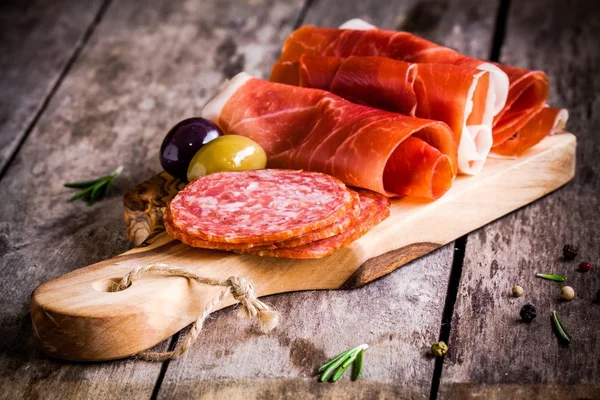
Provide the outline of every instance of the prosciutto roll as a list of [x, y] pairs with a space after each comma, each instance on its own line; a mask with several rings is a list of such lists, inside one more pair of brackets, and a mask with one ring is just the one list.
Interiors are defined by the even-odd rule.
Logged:
[[443, 122], [414, 118], [362, 105], [355, 104], [324, 90], [304, 88], [270, 82], [252, 77], [245, 73], [239, 73], [203, 109], [202, 116], [217, 123], [226, 134], [236, 134], [251, 138], [262, 146], [268, 157], [268, 167], [275, 168], [300, 169], [322, 172], [336, 177], [350, 186], [369, 189], [387, 196], [398, 196], [409, 195], [434, 199], [439, 197], [449, 189], [456, 173], [457, 147], [452, 130]]
[[461, 173], [476, 174], [481, 170], [492, 145], [492, 128], [495, 94], [490, 83], [489, 71], [481, 70], [475, 67], [440, 64], [414, 64], [382, 57], [369, 57], [351, 56], [346, 58], [336, 57], [313, 56], [305, 54], [300, 57], [299, 62], [276, 62], [271, 73], [271, 81], [306, 87], [317, 88], [329, 91], [353, 102], [400, 113], [405, 115], [437, 120], [447, 123], [454, 132], [458, 147], [458, 168]]
[[[496, 113], [493, 123], [493, 151], [509, 140], [514, 140], [515, 144], [503, 147], [502, 155], [516, 156], [522, 153], [552, 131], [545, 132], [541, 135], [535, 135], [536, 142], [531, 136], [531, 129], [524, 129], [530, 122], [540, 127], [566, 124], [567, 112], [558, 109], [542, 112], [546, 105], [548, 94], [548, 77], [541, 71], [530, 71], [484, 61], [469, 57], [406, 32], [380, 30], [360, 20], [352, 20], [337, 29], [304, 26], [294, 31], [286, 41], [280, 58], [282, 62], [298, 62], [303, 54], [340, 57], [359, 56], [379, 56], [414, 63], [435, 63], [459, 65], [473, 67], [490, 72], [490, 81], [496, 95], [494, 105]], [[558, 115], [563, 119], [555, 125], [553, 115]]]

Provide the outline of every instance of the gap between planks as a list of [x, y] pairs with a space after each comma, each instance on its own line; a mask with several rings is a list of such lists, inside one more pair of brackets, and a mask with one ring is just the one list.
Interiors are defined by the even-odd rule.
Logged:
[[[448, 284], [448, 288], [443, 311], [438, 341], [443, 341], [450, 346], [449, 342], [455, 305], [461, 280], [468, 236], [468, 234], [455, 241], [455, 247]], [[511, 0], [499, 0], [492, 38], [490, 45], [489, 60], [495, 62], [499, 61], [500, 56], [506, 33], [507, 22], [511, 4]], [[436, 400], [438, 396], [444, 365], [445, 358], [439, 356], [435, 361], [435, 365], [431, 383], [430, 400]]]
[[[163, 362], [155, 383], [150, 399], [154, 400], [158, 399], [162, 385], [168, 369], [170, 365], [171, 360], [167, 360]], [[303, 4], [298, 13], [297, 19], [294, 23], [292, 30], [293, 31], [300, 27], [302, 25], [306, 15], [314, 0], [304, 0]], [[170, 339], [169, 344], [168, 351], [172, 351], [175, 347], [178, 341], [181, 336], [181, 331], [174, 334]], [[113, 0], [106, 0], [106, 3], [108, 3]], [[0, 173], [0, 180], [2, 176]]]

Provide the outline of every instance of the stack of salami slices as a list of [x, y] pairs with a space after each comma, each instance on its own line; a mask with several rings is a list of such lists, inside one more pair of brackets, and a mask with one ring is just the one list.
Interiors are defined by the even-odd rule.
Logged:
[[194, 181], [175, 196], [166, 211], [164, 220], [167, 231], [171, 236], [189, 245], [196, 247], [286, 258], [319, 258], [324, 257], [349, 244], [364, 234], [378, 223], [388, 217], [390, 202], [387, 197], [365, 189], [355, 190], [349, 189], [343, 182], [331, 176], [315, 172], [272, 169], [238, 172], [214, 173]]

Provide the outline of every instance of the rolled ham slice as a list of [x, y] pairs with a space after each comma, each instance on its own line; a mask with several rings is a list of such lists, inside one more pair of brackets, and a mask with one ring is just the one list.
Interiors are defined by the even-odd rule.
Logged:
[[276, 62], [272, 70], [271, 81], [306, 87], [317, 88], [329, 91], [353, 102], [407, 115], [436, 120], [447, 123], [454, 132], [458, 147], [458, 170], [466, 174], [477, 174], [482, 168], [492, 145], [492, 128], [495, 94], [490, 82], [489, 72], [474, 67], [439, 64], [414, 64], [382, 57], [371, 57], [351, 56], [346, 58], [336, 57], [313, 56], [305, 54], [300, 57], [299, 62]]
[[[545, 106], [548, 95], [548, 77], [541, 71], [530, 71], [493, 63], [469, 57], [406, 32], [389, 31], [376, 29], [372, 25], [356, 20], [352, 20], [342, 25], [343, 29], [319, 28], [312, 26], [303, 26], [292, 33], [284, 45], [280, 61], [298, 62], [303, 54], [326, 56], [347, 57], [354, 55], [359, 56], [380, 56], [413, 63], [436, 63], [469, 66], [490, 72], [490, 81], [496, 96], [494, 103], [496, 113], [493, 125], [493, 151], [510, 139], [517, 140], [513, 146], [509, 146], [513, 151], [512, 155], [520, 154], [543, 138], [550, 130], [541, 135], [535, 135], [536, 141], [526, 135], [531, 135], [531, 129], [523, 129], [530, 123], [539, 127], [548, 126], [547, 121], [534, 121], [548, 118], [548, 112], [541, 112]], [[506, 152], [508, 148], [504, 148], [501, 152]]]
[[387, 196], [401, 196], [408, 195], [436, 199], [449, 189], [456, 173], [457, 147], [452, 130], [443, 122], [410, 117], [362, 105], [355, 104], [324, 90], [304, 88], [270, 82], [252, 77], [245, 73], [240, 73], [227, 83], [221, 92], [204, 107], [202, 116], [218, 124], [226, 134], [235, 134], [249, 137], [261, 145], [267, 154], [269, 168], [301, 169], [322, 172], [338, 178], [348, 185], [372, 190]]
[[526, 125], [520, 130], [519, 134], [510, 138], [494, 149], [494, 157], [499, 158], [514, 158], [519, 156], [526, 150], [541, 141], [548, 133], [553, 134], [562, 131], [566, 125], [568, 118], [568, 111], [564, 109], [559, 109], [545, 106], [535, 118], [530, 119]]

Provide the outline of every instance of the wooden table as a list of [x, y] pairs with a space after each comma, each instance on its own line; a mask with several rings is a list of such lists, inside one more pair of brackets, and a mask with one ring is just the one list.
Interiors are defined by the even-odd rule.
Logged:
[[[15, 0], [0, 4], [0, 359], [0, 398], [168, 398], [175, 397], [238, 398], [467, 398], [600, 398], [600, 305], [592, 302], [600, 283], [600, 141], [596, 130], [600, 121], [600, 8], [596, 1], [416, 0], [393, 1], [335, 0], [207, 0], [203, 1]], [[89, 364], [68, 363], [50, 359], [33, 347], [28, 299], [33, 288], [46, 280], [127, 250], [122, 213], [122, 196], [130, 187], [160, 170], [157, 154], [163, 135], [177, 120], [196, 115], [223, 79], [243, 70], [266, 77], [287, 35], [302, 23], [334, 27], [353, 17], [361, 17], [383, 28], [407, 30], [474, 56], [547, 71], [551, 80], [551, 104], [570, 109], [569, 129], [579, 136], [576, 179], [564, 188], [362, 288], [350, 291], [292, 293], [267, 298], [284, 316], [280, 327], [263, 337], [227, 309], [212, 315], [195, 347], [181, 359], [161, 364], [130, 360]], [[326, 358], [361, 342], [369, 343], [362, 380], [319, 384], [312, 372]], [[66, 203], [69, 193], [61, 184], [109, 172], [119, 165], [126, 167], [110, 198], [88, 207], [83, 202]], [[558, 301], [559, 284], [534, 279], [534, 272], [566, 273], [579, 296], [569, 304]], [[578, 263], [560, 261], [562, 246], [569, 241], [579, 245], [581, 258], [593, 262], [591, 273], [574, 272]], [[549, 315], [556, 308], [575, 339], [570, 347], [561, 346], [552, 332]], [[525, 302], [535, 303], [540, 317], [530, 326], [518, 322], [518, 311]], [[433, 359], [427, 354], [431, 342], [446, 340], [451, 348], [445, 359]], [[518, 300], [509, 296], [512, 284], [523, 285], [527, 294]], [[180, 335], [158, 346], [162, 349], [174, 346]]]

